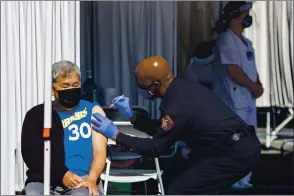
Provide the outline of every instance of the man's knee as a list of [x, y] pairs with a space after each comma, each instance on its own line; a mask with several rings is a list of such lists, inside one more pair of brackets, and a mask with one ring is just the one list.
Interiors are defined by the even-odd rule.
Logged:
[[81, 188], [76, 188], [72, 189], [72, 192], [71, 190], [70, 195], [89, 195], [89, 191], [87, 187], [79, 187]]
[[44, 192], [43, 185], [44, 187], [43, 183], [37, 182], [30, 182], [32, 183], [28, 183], [25, 187], [25, 194], [28, 195], [42, 195], [44, 194], [43, 190]]

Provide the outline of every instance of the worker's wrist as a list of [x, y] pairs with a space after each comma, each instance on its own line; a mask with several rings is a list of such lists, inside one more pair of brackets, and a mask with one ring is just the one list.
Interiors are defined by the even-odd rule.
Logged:
[[251, 82], [244, 87], [247, 87], [249, 91], [254, 92], [256, 87], [257, 83]]
[[257, 84], [261, 86], [262, 86], [262, 84], [259, 80], [255, 83]]
[[114, 141], [116, 141], [117, 137], [119, 133], [119, 132], [118, 130], [116, 134], [115, 132], [115, 134], [111, 139]]

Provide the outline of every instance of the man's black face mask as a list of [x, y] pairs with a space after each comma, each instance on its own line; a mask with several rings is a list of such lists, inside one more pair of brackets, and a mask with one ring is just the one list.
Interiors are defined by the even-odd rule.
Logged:
[[61, 90], [57, 91], [58, 95], [58, 100], [59, 104], [66, 108], [73, 108], [79, 104], [81, 97], [81, 88], [70, 88], [72, 89]]
[[145, 98], [149, 100], [156, 100], [154, 99], [158, 98], [159, 93], [160, 83], [158, 82], [154, 82], [147, 87], [148, 88], [141, 86], [137, 81], [137, 87], [138, 93], [142, 95]]
[[149, 100], [154, 100], [155, 98], [148, 90], [144, 89], [138, 87], [137, 89], [138, 93], [144, 97], [145, 98]]

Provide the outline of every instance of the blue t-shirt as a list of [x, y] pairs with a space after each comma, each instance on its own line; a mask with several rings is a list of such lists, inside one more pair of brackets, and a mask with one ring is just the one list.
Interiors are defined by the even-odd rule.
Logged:
[[91, 165], [93, 156], [92, 153], [92, 139], [91, 122], [92, 110], [95, 105], [94, 104], [84, 100], [81, 100], [78, 106], [74, 110], [68, 111], [57, 109], [56, 110], [60, 117], [61, 118], [64, 130], [64, 139], [65, 157], [66, 167], [72, 172], [80, 176], [88, 175], [90, 170]]

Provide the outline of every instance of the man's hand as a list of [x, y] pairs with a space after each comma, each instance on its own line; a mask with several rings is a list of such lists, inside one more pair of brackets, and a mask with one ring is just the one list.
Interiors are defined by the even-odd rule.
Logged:
[[98, 187], [95, 181], [92, 181], [88, 179], [85, 180], [78, 184], [75, 188], [86, 187], [88, 187], [89, 193], [89, 195], [99, 195], [98, 188]]
[[112, 100], [112, 103], [116, 109], [117, 107], [120, 113], [121, 112], [125, 117], [130, 118], [133, 116], [133, 112], [129, 104], [129, 98], [127, 97], [122, 97], [122, 99], [120, 96], [116, 97]]
[[93, 130], [100, 133], [106, 137], [111, 139], [114, 140], [119, 132], [118, 128], [113, 123], [113, 122], [106, 117], [99, 113], [94, 113], [93, 116], [94, 118], [91, 122], [93, 126], [92, 127]]
[[264, 90], [261, 84], [260, 83], [256, 83], [253, 87], [252, 89], [252, 93], [255, 98], [259, 98], [264, 92]]
[[78, 185], [80, 183], [84, 181], [83, 178], [82, 178], [79, 176], [69, 171], [67, 171], [63, 178], [63, 181], [62, 182], [64, 186], [69, 187], [74, 187]]

